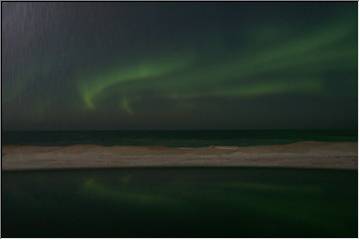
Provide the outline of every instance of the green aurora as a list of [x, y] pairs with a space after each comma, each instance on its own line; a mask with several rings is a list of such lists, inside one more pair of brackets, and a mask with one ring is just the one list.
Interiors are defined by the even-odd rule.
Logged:
[[[238, 53], [231, 59], [220, 58], [220, 62], [216, 61], [211, 64], [201, 67], [196, 67], [207, 58], [213, 58], [212, 52], [208, 52], [205, 56], [200, 55], [195, 58], [187, 58], [180, 55], [167, 59], [161, 60], [155, 59], [143, 64], [134, 65], [127, 68], [116, 68], [103, 72], [94, 74], [95, 77], [87, 76], [80, 80], [80, 91], [85, 107], [95, 110], [95, 99], [104, 95], [108, 95], [110, 87], [117, 89], [114, 93], [121, 98], [120, 108], [125, 112], [132, 114], [136, 111], [132, 108], [130, 102], [134, 101], [131, 96], [139, 97], [138, 93], [146, 89], [150, 89], [154, 87], [159, 90], [161, 95], [171, 98], [183, 99], [207, 96], [228, 97], [253, 97], [272, 94], [293, 92], [311, 94], [325, 94], [329, 91], [326, 87], [326, 82], [320, 75], [331, 65], [335, 65], [339, 68], [346, 69], [354, 66], [341, 64], [350, 59], [356, 63], [356, 53], [352, 47], [340, 45], [341, 41], [351, 34], [351, 26], [342, 25], [328, 27], [322, 31], [312, 35], [308, 34], [299, 39], [294, 39], [279, 46], [271, 46], [261, 50], [255, 49], [244, 56]], [[285, 78], [286, 74], [293, 72], [301, 72], [293, 79]], [[231, 85], [226, 83], [230, 80], [234, 80]], [[321, 64], [315, 67], [309, 67], [314, 64]]]
[[[25, 4], [7, 3], [2, 6], [5, 13], [3, 26], [4, 44], [15, 50], [5, 48], [3, 106], [6, 112], [5, 125], [9, 128], [34, 128], [45, 125], [49, 128], [58, 128], [49, 122], [56, 120], [63, 129], [78, 127], [82, 119], [96, 119], [88, 125], [93, 128], [108, 124], [115, 128], [134, 126], [138, 128], [157, 127], [143, 123], [145, 118], [158, 123], [180, 116], [190, 119], [185, 125], [192, 128], [198, 125], [191, 122], [199, 117], [194, 112], [218, 117], [219, 113], [225, 117], [215, 121], [225, 125], [227, 116], [237, 108], [238, 113], [234, 118], [233, 128], [247, 128], [249, 124], [241, 122], [244, 115], [259, 128], [263, 125], [258, 116], [252, 116], [249, 109], [257, 107], [259, 102], [278, 102], [268, 107], [273, 110], [273, 119], [287, 118], [286, 110], [281, 107], [281, 102], [292, 102], [305, 111], [328, 111], [321, 116], [314, 119], [314, 127], [321, 126], [324, 118], [335, 114], [346, 115], [345, 120], [327, 123], [327, 127], [354, 128], [357, 91], [357, 20], [356, 5], [352, 3], [327, 3], [326, 9], [319, 3], [275, 3], [271, 4], [241, 3], [232, 5], [224, 3], [216, 5], [205, 3], [203, 11], [198, 9], [198, 2], [190, 6], [182, 3], [170, 4], [144, 4], [144, 9], [137, 4], [115, 3], [112, 11], [103, 6], [93, 10], [64, 4]], [[42, 15], [54, 13], [54, 17], [41, 28], [36, 26]], [[313, 99], [326, 105], [316, 108], [307, 102]], [[185, 16], [183, 9], [189, 9], [189, 20], [179, 23]], [[87, 23], [88, 16], [97, 16], [98, 22]], [[29, 26], [25, 29], [10, 33], [16, 26]], [[70, 28], [66, 15], [76, 20]], [[257, 20], [246, 14], [247, 10], [258, 16]], [[300, 123], [289, 124], [283, 127], [298, 127]], [[21, 49], [29, 45], [33, 46], [25, 53]], [[178, 122], [171, 127], [185, 127]], [[21, 119], [30, 119], [30, 123], [24, 124]], [[226, 108], [229, 101], [232, 110]], [[336, 109], [341, 109], [342, 113], [335, 113]], [[29, 34], [32, 28], [35, 34]], [[40, 45], [47, 39], [46, 45]], [[191, 19], [195, 24], [189, 25]]]

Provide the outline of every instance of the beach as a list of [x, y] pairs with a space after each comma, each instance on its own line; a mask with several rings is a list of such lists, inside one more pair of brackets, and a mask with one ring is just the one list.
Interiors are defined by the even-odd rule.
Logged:
[[91, 145], [47, 146], [15, 145], [4, 145], [2, 155], [2, 170], [8, 170], [68, 169], [105, 168], [138, 167], [249, 167], [274, 167], [297, 168], [342, 169], [357, 169], [357, 142], [326, 142], [304, 141], [289, 144], [250, 146], [219, 146], [197, 147], [135, 146], [113, 146]]

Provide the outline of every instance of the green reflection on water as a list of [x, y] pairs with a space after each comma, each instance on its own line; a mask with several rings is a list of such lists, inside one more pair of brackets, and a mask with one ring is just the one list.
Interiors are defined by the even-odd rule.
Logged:
[[[89, 194], [93, 194], [101, 199], [108, 199], [119, 203], [126, 202], [131, 202], [132, 204], [147, 205], [160, 205], [176, 203], [178, 202], [174, 199], [172, 199], [158, 194], [154, 194], [143, 192], [135, 192], [125, 188], [124, 187], [112, 188], [98, 182], [93, 178], [89, 178], [83, 181], [83, 189], [85, 193]], [[119, 180], [126, 184], [129, 178], [124, 177]]]
[[3, 236], [52, 237], [270, 237], [355, 237], [357, 233], [357, 171], [339, 170], [313, 170], [242, 168], [137, 168], [133, 169], [50, 171], [3, 172]]

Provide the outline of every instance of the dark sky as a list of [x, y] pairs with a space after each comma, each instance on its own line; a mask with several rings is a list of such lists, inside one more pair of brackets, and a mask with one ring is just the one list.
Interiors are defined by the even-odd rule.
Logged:
[[271, 3], [257, 2], [198, 3], [194, 2], [148, 2], [66, 3], [44, 2], [30, 3], [2, 2], [2, 112], [4, 130], [123, 129], [214, 129], [343, 128], [357, 128], [357, 2], [275, 2]]

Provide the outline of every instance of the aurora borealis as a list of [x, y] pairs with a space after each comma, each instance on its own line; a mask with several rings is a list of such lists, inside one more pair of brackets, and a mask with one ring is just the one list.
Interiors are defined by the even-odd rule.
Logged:
[[6, 130], [26, 130], [37, 129], [54, 130], [77, 129], [204, 129], [320, 128], [357, 128], [357, 2], [275, 2], [271, 3], [259, 2], [122, 2], [90, 3], [70, 2], [66, 3], [44, 2], [27, 3], [15, 2], [2, 2], [2, 95], [3, 125]]

